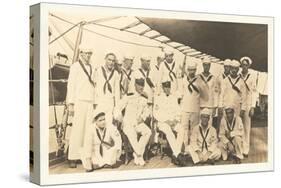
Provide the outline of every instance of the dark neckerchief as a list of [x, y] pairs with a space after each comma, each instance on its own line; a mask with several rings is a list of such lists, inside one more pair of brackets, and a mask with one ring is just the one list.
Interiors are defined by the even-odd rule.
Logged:
[[111, 71], [109, 77], [107, 77], [106, 71], [104, 67], [102, 65], [101, 69], [102, 67], [102, 71], [105, 81], [103, 89], [105, 95], [106, 93], [106, 88], [108, 89], [111, 94], [112, 92], [112, 87], [110, 83], [110, 81], [114, 74], [114, 70]]
[[200, 75], [200, 76], [203, 81], [207, 84], [208, 84], [208, 82], [212, 79], [213, 75], [211, 74], [209, 74], [206, 78], [205, 76], [202, 72]]
[[103, 156], [103, 145], [105, 145], [109, 147], [113, 147], [114, 145], [114, 143], [109, 143], [105, 141], [104, 141], [107, 130], [108, 129], [104, 128], [103, 133], [103, 135], [100, 134], [99, 129], [100, 128], [96, 128], [96, 132], [99, 139], [101, 143], [99, 147], [99, 151], [101, 156]]
[[90, 69], [90, 73], [87, 71], [82, 61], [80, 60], [79, 59], [79, 63], [83, 71], [86, 75], [87, 76], [89, 81], [94, 88], [95, 86], [94, 81], [91, 79], [92, 75], [92, 69], [91, 65], [88, 65]]
[[201, 148], [201, 152], [202, 150], [203, 152], [204, 148], [208, 151], [208, 147], [206, 139], [208, 136], [209, 132], [209, 128], [208, 127], [206, 133], [204, 136], [203, 130], [201, 126], [199, 126], [199, 130], [202, 138], [203, 140]]
[[199, 92], [199, 91], [198, 87], [194, 85], [194, 83], [197, 79], [197, 77], [195, 77], [191, 79], [187, 76], [188, 88], [189, 92], [192, 93], [193, 93], [193, 90], [197, 92], [198, 94]]
[[139, 70], [143, 76], [146, 81], [146, 82], [149, 86], [150, 88], [154, 88], [155, 87], [152, 81], [149, 77], [150, 70], [149, 72], [148, 70], [146, 75], [144, 71], [142, 70], [144, 69], [139, 68]]
[[234, 83], [233, 83], [231, 79], [233, 79], [229, 76], [228, 75], [228, 79], [231, 85], [233, 90], [234, 90], [239, 94], [242, 92], [240, 90], [236, 85], [240, 79], [240, 76], [237, 76], [237, 77]]
[[171, 69], [170, 67], [167, 62], [168, 61], [164, 61], [165, 66], [168, 70], [169, 72], [169, 76], [171, 81], [175, 81], [173, 80], [176, 79], [176, 75], [173, 71], [173, 70], [175, 66], [175, 62], [173, 60], [172, 65]]
[[244, 77], [242, 73], [241, 72], [240, 76], [243, 81], [245, 85], [247, 90], [250, 91], [250, 89], [247, 83], [248, 78], [249, 80], [250, 74], [251, 73], [246, 73], [248, 74]]

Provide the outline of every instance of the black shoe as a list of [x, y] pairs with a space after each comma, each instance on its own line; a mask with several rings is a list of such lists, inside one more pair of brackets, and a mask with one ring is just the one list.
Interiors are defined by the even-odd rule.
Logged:
[[77, 165], [76, 160], [70, 160], [69, 163], [69, 168], [77, 168]]
[[248, 158], [248, 154], [243, 154], [244, 158]]
[[85, 170], [87, 173], [95, 171], [94, 170], [94, 168], [90, 169], [87, 169]]
[[171, 160], [172, 163], [178, 166], [179, 165], [179, 161], [177, 157], [174, 155], [172, 155]]
[[215, 165], [215, 160], [209, 159], [207, 160], [207, 164], [211, 165]]
[[241, 159], [236, 156], [233, 156], [233, 163], [236, 164], [241, 164]]
[[116, 168], [118, 168], [123, 164], [122, 161], [117, 161], [115, 164], [111, 165], [112, 170], [113, 169]]

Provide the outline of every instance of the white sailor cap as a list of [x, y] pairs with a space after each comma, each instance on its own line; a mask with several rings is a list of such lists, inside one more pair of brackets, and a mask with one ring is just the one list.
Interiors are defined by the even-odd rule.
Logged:
[[144, 61], [149, 62], [151, 61], [151, 57], [147, 55], [143, 55], [139, 58]]
[[235, 110], [235, 106], [231, 104], [227, 104], [224, 108], [225, 110], [230, 109], [231, 109]]
[[128, 59], [129, 60], [134, 60], [134, 56], [129, 54], [125, 54], [123, 58], [124, 60]]
[[202, 62], [205, 64], [210, 64], [211, 63], [211, 59], [207, 57], [203, 58]]
[[81, 44], [80, 43], [79, 48], [80, 53], [84, 53], [93, 52], [93, 49], [89, 48], [90, 47], [83, 45], [85, 44]]
[[224, 66], [230, 66], [231, 64], [231, 60], [229, 59], [225, 59], [223, 62]]
[[201, 113], [199, 114], [203, 115], [204, 114], [205, 115], [209, 115], [210, 117], [212, 113], [210, 109], [206, 108], [205, 108], [199, 112]]
[[245, 62], [249, 65], [253, 64], [252, 63], [252, 62], [251, 58], [250, 58], [246, 56], [244, 58], [243, 56], [240, 60], [240, 63], [243, 64]]
[[100, 117], [103, 116], [105, 116], [105, 112], [102, 110], [98, 108], [94, 110], [93, 117], [95, 121]]
[[195, 59], [190, 59], [189, 63], [188, 61], [187, 64], [187, 69], [196, 69], [197, 67], [197, 63], [198, 61], [194, 58]]
[[167, 55], [173, 55], [174, 54], [173, 50], [166, 48], [164, 50], [164, 54]]
[[231, 62], [231, 66], [234, 67], [240, 67], [240, 65], [239, 61], [235, 60], [232, 60]]

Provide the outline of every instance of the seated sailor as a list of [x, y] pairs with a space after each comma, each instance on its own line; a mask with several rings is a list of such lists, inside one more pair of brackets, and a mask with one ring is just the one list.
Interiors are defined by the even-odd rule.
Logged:
[[189, 152], [194, 163], [194, 164], [201, 163], [209, 163], [213, 164], [215, 160], [218, 160], [221, 156], [221, 152], [219, 148], [218, 147], [218, 141], [216, 129], [212, 126], [210, 122], [210, 118], [212, 117], [212, 113], [211, 109], [204, 108], [201, 112], [200, 115], [200, 124], [194, 127], [192, 131], [191, 136], [190, 144], [188, 148]]
[[[171, 81], [167, 81], [162, 83], [163, 92], [158, 96], [155, 99], [154, 112], [154, 116], [157, 121], [157, 128], [164, 133], [167, 139], [173, 153], [172, 160], [173, 163], [177, 164], [178, 162], [178, 157], [181, 152], [181, 150], [183, 142], [183, 134], [179, 134], [181, 127], [180, 121], [181, 115], [180, 107], [178, 103], [178, 99], [176, 95], [172, 94], [171, 93]], [[179, 136], [182, 135], [182, 137]]]
[[230, 155], [233, 159], [235, 163], [241, 163], [241, 159], [243, 159], [243, 136], [244, 130], [242, 121], [240, 117], [240, 116], [235, 114], [235, 106], [227, 106], [225, 109], [225, 117], [223, 117], [221, 121], [219, 133], [219, 137], [220, 141], [219, 146], [221, 150], [223, 160], [227, 160], [227, 159]]
[[104, 112], [97, 109], [95, 115], [94, 119], [91, 125], [89, 126], [87, 131], [84, 146], [85, 144], [85, 150], [83, 154], [82, 163], [87, 172], [91, 172], [94, 168], [109, 167], [113, 167], [111, 168], [117, 167], [116, 164], [121, 154], [121, 138], [119, 133], [117, 129], [113, 126], [107, 126], [105, 119], [106, 114]]
[[[146, 96], [143, 91], [145, 83], [145, 80], [142, 78], [138, 79], [135, 79], [135, 93], [128, 93], [127, 96], [123, 97], [119, 104], [114, 111], [114, 118], [120, 121], [122, 118], [122, 111], [125, 109], [123, 120], [123, 131], [127, 137], [134, 151], [133, 155], [135, 164], [141, 166], [145, 165], [144, 156], [144, 152], [149, 140], [151, 135], [151, 130], [144, 122], [148, 116], [149, 117], [151, 113], [151, 109], [149, 109], [148, 101]], [[138, 140], [138, 135], [141, 135], [139, 139]]]

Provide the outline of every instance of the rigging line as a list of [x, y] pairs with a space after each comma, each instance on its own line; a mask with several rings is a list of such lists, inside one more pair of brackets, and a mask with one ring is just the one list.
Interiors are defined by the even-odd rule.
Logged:
[[[84, 30], [92, 33], [103, 37], [105, 38], [109, 38], [109, 39], [118, 41], [124, 43], [140, 46], [145, 47], [159, 48], [163, 48], [160, 46], [150, 45], [146, 45], [138, 43], [126, 41], [119, 39], [111, 37], [108, 36], [100, 33], [98, 33], [89, 29], [85, 28], [83, 28]], [[73, 25], [75, 24], [71, 22], [57, 16], [52, 14], [49, 14], [52, 16], [60, 20]], [[119, 29], [112, 27], [113, 30], [113, 28], [118, 30], [119, 30]], [[134, 34], [137, 34], [135, 33], [131, 32]]]
[[118, 19], [123, 17], [125, 16], [117, 16], [113, 17], [108, 17], [110, 18], [106, 17], [108, 18], [103, 18], [90, 21], [87, 21], [87, 23], [94, 23], [103, 22], [110, 21], [116, 19]]
[[71, 27], [64, 32], [60, 35], [51, 41], [50, 40], [49, 45], [56, 41], [57, 40], [62, 37], [66, 34], [77, 26], [81, 24], [81, 22], [80, 22], [76, 24]]

